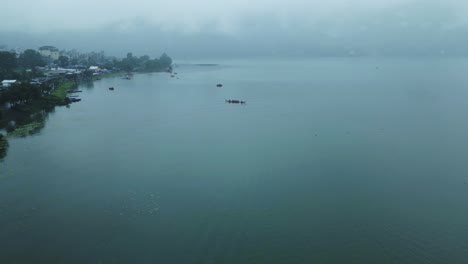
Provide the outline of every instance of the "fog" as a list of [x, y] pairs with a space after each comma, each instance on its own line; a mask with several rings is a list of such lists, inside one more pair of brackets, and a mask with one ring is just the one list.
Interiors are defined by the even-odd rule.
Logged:
[[84, 51], [103, 50], [112, 55], [121, 55], [128, 51], [140, 54], [155, 55], [165, 51], [175, 57], [183, 58], [221, 56], [378, 56], [384, 55], [395, 56], [451, 56], [468, 55], [468, 19], [468, 3], [460, 1], [412, 0], [338, 0], [318, 1], [294, 0], [218, 1], [210, 0], [188, 1], [179, 0], [165, 1], [136, 0], [132, 1], [96, 1], [18, 0], [2, 3], [2, 15], [0, 19], [0, 43], [12, 48], [36, 48], [43, 45], [53, 45], [63, 49], [75, 48]]

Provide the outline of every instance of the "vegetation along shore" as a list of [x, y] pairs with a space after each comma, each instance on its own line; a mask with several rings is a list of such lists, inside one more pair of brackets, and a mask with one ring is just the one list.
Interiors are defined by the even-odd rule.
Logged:
[[138, 57], [129, 52], [124, 58], [119, 58], [107, 56], [102, 52], [80, 53], [75, 50], [69, 51], [60, 51], [56, 48], [51, 46], [44, 46], [36, 50], [30, 49], [20, 52], [14, 50], [0, 51], [0, 160], [5, 157], [8, 147], [7, 137], [23, 137], [40, 131], [44, 126], [44, 121], [48, 113], [52, 112], [58, 106], [66, 106], [79, 100], [69, 95], [82, 83], [87, 83], [104, 78], [117, 76], [134, 72], [152, 72], [171, 71], [172, 59], [165, 53], [158, 58], [152, 59], [146, 55]]

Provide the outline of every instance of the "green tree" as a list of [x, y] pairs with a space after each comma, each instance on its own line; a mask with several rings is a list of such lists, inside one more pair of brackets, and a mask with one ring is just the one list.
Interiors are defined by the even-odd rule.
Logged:
[[142, 55], [144, 56], [140, 56], [139, 59], [141, 63], [143, 63], [150, 60], [150, 57], [147, 55]]
[[45, 63], [42, 57], [39, 52], [36, 51], [31, 49], [28, 49], [21, 54], [18, 61], [20, 66], [26, 68], [31, 68], [31, 69], [37, 66], [45, 66]]
[[80, 61], [76, 58], [73, 58], [69, 60], [69, 65], [77, 65], [79, 62]]
[[69, 64], [69, 58], [66, 56], [60, 56], [58, 59], [58, 65], [61, 67], [67, 67]]
[[87, 61], [87, 66], [95, 66], [97, 63], [96, 59], [92, 57], [89, 57]]
[[0, 51], [0, 72], [9, 72], [16, 68], [17, 66], [17, 62], [16, 55], [13, 53], [4, 51]]
[[172, 59], [165, 53], [163, 53], [160, 58], [159, 61], [161, 65], [161, 66], [166, 67], [170, 67], [172, 64]]

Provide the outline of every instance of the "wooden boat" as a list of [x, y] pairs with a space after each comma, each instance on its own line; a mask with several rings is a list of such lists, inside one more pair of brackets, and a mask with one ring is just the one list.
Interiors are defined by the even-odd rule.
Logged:
[[72, 103], [79, 102], [82, 100], [78, 98], [71, 98], [67, 97], [66, 100], [68, 103]]
[[227, 103], [234, 104], [246, 104], [246, 101], [238, 100], [233, 100], [229, 99], [224, 101]]

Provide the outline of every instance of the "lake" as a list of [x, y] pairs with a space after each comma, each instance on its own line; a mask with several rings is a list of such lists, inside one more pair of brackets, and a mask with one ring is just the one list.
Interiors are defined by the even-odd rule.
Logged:
[[[353, 263], [468, 263], [468, 60], [444, 58], [318, 58], [314, 59], [276, 59], [199, 61], [218, 65], [206, 66], [179, 62], [174, 79], [167, 73], [138, 74], [131, 80], [111, 78], [80, 86], [82, 102], [59, 108], [49, 115], [44, 129], [38, 135], [10, 140], [8, 155], [0, 165], [0, 263]], [[227, 104], [224, 99], [247, 100], [245, 105]]]

